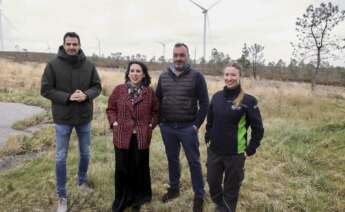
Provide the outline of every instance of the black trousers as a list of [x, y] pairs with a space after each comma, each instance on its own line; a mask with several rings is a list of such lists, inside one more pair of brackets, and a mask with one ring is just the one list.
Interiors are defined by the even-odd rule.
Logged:
[[115, 159], [116, 163], [115, 168], [115, 199], [112, 206], [112, 211], [120, 212], [124, 211], [128, 207], [139, 207], [143, 204], [150, 201], [152, 197], [151, 182], [149, 164], [149, 149], [141, 150], [138, 149], [137, 139], [136, 134], [132, 134], [131, 141], [129, 149], [120, 149], [115, 146]]
[[210, 196], [213, 201], [221, 211], [235, 212], [240, 190], [241, 184], [244, 178], [244, 170], [245, 158], [244, 154], [241, 154], [230, 156], [219, 155], [208, 148], [207, 153], [208, 153], [207, 160], [207, 179], [209, 186]]

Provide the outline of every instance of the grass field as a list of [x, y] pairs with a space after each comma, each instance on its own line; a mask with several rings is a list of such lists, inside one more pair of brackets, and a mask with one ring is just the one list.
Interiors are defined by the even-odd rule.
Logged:
[[[311, 94], [309, 84], [260, 80], [243, 79], [242, 83], [245, 90], [258, 98], [265, 126], [265, 136], [257, 153], [254, 157], [247, 158], [245, 178], [241, 191], [238, 208], [239, 212], [250, 211], [269, 211], [341, 212], [345, 210], [345, 88], [320, 86]], [[56, 207], [54, 162], [54, 129], [48, 128], [35, 133], [30, 139], [22, 136], [10, 138], [5, 146], [0, 151], [0, 156], [44, 151], [40, 158], [19, 165], [9, 170], [0, 172], [0, 211], [54, 211]], [[86, 196], [81, 195], [77, 190], [75, 184], [78, 156], [75, 134], [73, 134], [68, 161], [68, 175], [69, 205], [70, 211], [109, 211], [114, 194], [114, 155], [110, 132], [106, 121], [105, 110], [108, 96], [114, 86], [122, 82], [124, 78], [124, 70], [113, 70], [99, 69], [104, 89], [101, 96], [96, 99], [93, 126], [92, 156], [89, 172], [89, 181], [95, 192]], [[153, 194], [153, 201], [143, 207], [143, 211], [191, 211], [193, 195], [187, 162], [182, 151], [182, 192], [179, 199], [163, 205], [159, 200], [165, 191], [168, 180], [167, 162], [159, 129], [155, 128], [150, 153], [150, 160]], [[49, 109], [50, 105], [48, 101], [39, 96], [40, 79], [44, 65], [32, 63], [11, 63], [0, 59], [0, 101], [19, 102], [43, 107]], [[20, 122], [16, 126], [20, 129], [43, 122], [51, 122], [51, 117], [47, 114], [41, 114], [36, 117]], [[223, 87], [222, 77], [206, 77], [210, 95]], [[204, 127], [200, 131], [200, 147], [204, 176], [206, 175], [205, 163], [206, 155], [206, 146], [203, 139]], [[213, 211], [213, 206], [207, 194], [204, 211]], [[159, 73], [152, 73], [154, 85]]]

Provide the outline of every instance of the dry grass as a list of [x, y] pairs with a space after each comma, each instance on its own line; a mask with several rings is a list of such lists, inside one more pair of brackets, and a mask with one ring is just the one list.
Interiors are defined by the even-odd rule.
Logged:
[[31, 90], [36, 89], [40, 87], [40, 80], [45, 64], [29, 63], [27, 62], [22, 64], [16, 63], [12, 63], [5, 60], [0, 60], [0, 79], [1, 83], [0, 88], [4, 89], [13, 88], [27, 90]]
[[[242, 84], [246, 92], [252, 94], [258, 98], [266, 130], [265, 137], [257, 155], [246, 160], [246, 176], [241, 191], [239, 206], [239, 211], [345, 211], [345, 169], [343, 165], [345, 161], [345, 89], [341, 87], [318, 86], [315, 92], [311, 93], [309, 84], [301, 83], [243, 79]], [[109, 211], [114, 192], [113, 185], [114, 161], [113, 148], [104, 111], [107, 103], [107, 97], [115, 85], [123, 82], [124, 76], [124, 70], [99, 69], [104, 89], [103, 95], [97, 98], [95, 106], [95, 115], [93, 123], [93, 149], [89, 175], [90, 181], [95, 190], [94, 194], [84, 197], [79, 194], [74, 185], [78, 157], [75, 136], [72, 140], [68, 165], [70, 200], [70, 211]], [[55, 207], [54, 162], [54, 148], [50, 148], [46, 155], [39, 159], [0, 174], [0, 211], [50, 211]], [[167, 163], [159, 129], [155, 129], [152, 143], [150, 160], [154, 196], [152, 203], [145, 205], [142, 211], [190, 211], [193, 195], [187, 163], [185, 157], [181, 153], [183, 171], [181, 180], [183, 193], [179, 199], [167, 204], [160, 203], [159, 198], [165, 191], [167, 184]], [[0, 95], [0, 100], [8, 100], [23, 102], [27, 93], [32, 92], [34, 97], [29, 97], [30, 101], [39, 103], [43, 105], [50, 105], [45, 102], [41, 102], [38, 92], [40, 79], [44, 65], [31, 63], [13, 64], [0, 59], [0, 87], [3, 91]], [[23, 148], [23, 141], [16, 139], [9, 140], [9, 148], [14, 152], [19, 149], [38, 151], [40, 148], [53, 147], [53, 130], [44, 133], [35, 135]], [[207, 80], [210, 95], [223, 87], [222, 77], [208, 76]], [[204, 127], [200, 131], [200, 143], [201, 159], [204, 167], [206, 156], [206, 148], [202, 140]], [[204, 211], [212, 211], [213, 207], [208, 195]], [[153, 86], [157, 80], [158, 73], [152, 72]], [[14, 93], [4, 92], [12, 89]], [[207, 169], [203, 168], [204, 174]]]

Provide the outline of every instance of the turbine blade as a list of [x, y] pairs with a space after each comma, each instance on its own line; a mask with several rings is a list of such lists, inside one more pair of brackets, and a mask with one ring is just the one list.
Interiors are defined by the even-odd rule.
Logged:
[[221, 0], [218, 0], [218, 1], [211, 5], [207, 10], [209, 10], [215, 6], [219, 3], [220, 3]]
[[192, 0], [190, 0], [191, 2], [200, 8], [204, 11], [207, 10], [199, 4]]
[[9, 26], [13, 28], [14, 29], [16, 29], [16, 27], [14, 23], [4, 14], [2, 14], [2, 16], [5, 22], [6, 21], [9, 25]]

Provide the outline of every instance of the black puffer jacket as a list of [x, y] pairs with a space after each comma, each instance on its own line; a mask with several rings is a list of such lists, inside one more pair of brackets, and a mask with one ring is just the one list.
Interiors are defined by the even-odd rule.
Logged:
[[172, 69], [174, 69], [172, 65], [160, 75], [156, 91], [157, 96], [160, 101], [160, 121], [164, 123], [191, 123], [199, 128], [203, 122], [206, 116], [209, 101], [206, 82], [204, 77], [201, 73], [187, 65], [179, 76], [176, 76]]
[[[67, 54], [62, 46], [60, 46], [57, 57], [48, 62], [43, 74], [41, 82], [41, 95], [51, 100], [52, 102], [52, 113], [54, 122], [58, 124], [63, 124], [78, 125], [87, 123], [92, 120], [93, 110], [93, 99], [99, 95], [101, 91], [101, 82], [94, 64], [91, 63], [85, 56], [82, 50], [75, 56], [71, 56]], [[82, 90], [87, 95], [87, 99], [83, 102], [68, 101], [70, 96], [77, 89]]]

